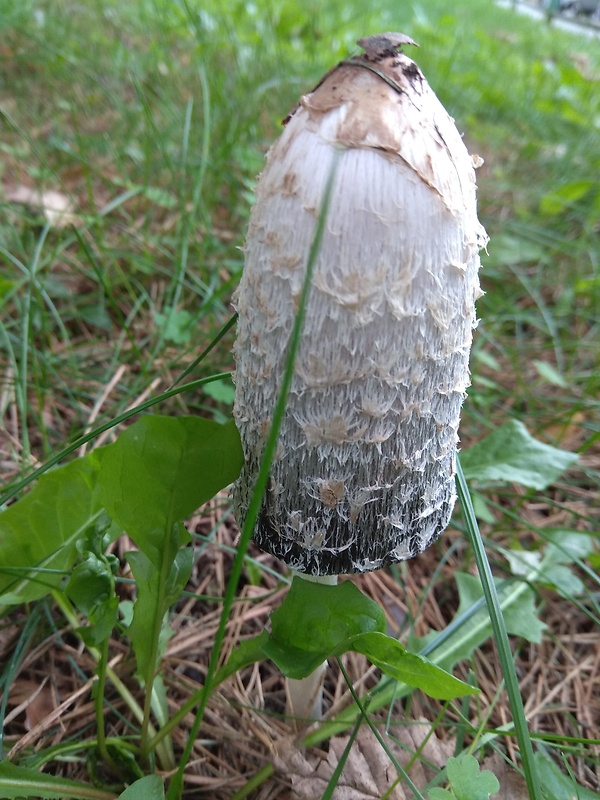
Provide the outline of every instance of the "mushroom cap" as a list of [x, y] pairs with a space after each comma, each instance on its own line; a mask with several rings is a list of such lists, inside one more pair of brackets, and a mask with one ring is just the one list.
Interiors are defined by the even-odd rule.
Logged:
[[299, 572], [320, 575], [370, 571], [417, 555], [438, 537], [448, 524], [456, 499], [454, 476], [460, 410], [469, 381], [468, 359], [476, 320], [475, 301], [479, 294], [479, 250], [488, 239], [477, 219], [473, 162], [454, 124], [411, 58], [383, 47], [380, 56], [373, 51], [340, 63], [300, 103], [268, 154], [266, 166], [259, 180], [245, 247], [245, 270], [234, 300], [238, 315], [235, 415], [247, 461], [233, 492], [237, 520], [243, 523], [254, 486], [286, 362], [287, 350], [326, 183], [336, 154], [338, 163], [324, 234], [317, 259], [289, 396], [270, 479], [254, 534], [254, 542]]

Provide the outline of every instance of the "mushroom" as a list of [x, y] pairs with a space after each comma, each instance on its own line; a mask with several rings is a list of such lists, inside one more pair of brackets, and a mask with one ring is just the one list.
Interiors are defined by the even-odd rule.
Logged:
[[457, 129], [416, 64], [399, 49], [413, 41], [402, 34], [386, 33], [358, 40], [365, 53], [340, 62], [298, 104], [268, 154], [265, 168], [259, 179], [246, 242], [244, 272], [233, 302], [239, 315], [236, 345], [236, 395], [234, 412], [247, 460], [233, 491], [237, 521], [245, 519], [286, 364], [287, 350], [326, 185], [335, 157], [337, 164], [324, 233], [314, 269], [293, 377], [270, 478], [253, 537], [258, 546], [276, 556], [298, 574], [319, 579], [346, 573], [363, 573], [416, 556], [435, 541], [448, 524], [456, 500], [455, 469], [460, 411], [470, 376], [468, 364], [479, 289], [479, 252], [488, 239], [477, 218], [475, 171], [482, 159], [470, 156]]

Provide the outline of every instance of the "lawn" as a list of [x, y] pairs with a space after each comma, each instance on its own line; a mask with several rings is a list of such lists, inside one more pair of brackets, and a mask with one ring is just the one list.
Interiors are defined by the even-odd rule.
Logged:
[[[0, 796], [117, 798], [125, 785], [155, 772], [161, 780], [138, 784], [138, 795], [162, 797], [162, 783], [180, 764], [187, 798], [381, 797], [474, 800], [495, 791], [491, 771], [509, 797], [600, 797], [600, 610], [598, 582], [600, 318], [600, 54], [597, 41], [578, 38], [484, 1], [368, 4], [365, 0], [229, 2], [189, 0], [0, 0], [0, 205], [0, 455], [3, 511], [0, 515], [0, 757]], [[282, 564], [253, 547], [236, 562], [238, 536], [225, 487], [235, 476], [235, 457], [218, 476], [208, 468], [180, 504], [192, 547], [181, 528], [169, 552], [187, 579], [174, 579], [150, 613], [161, 647], [144, 652], [145, 630], [130, 620], [144, 571], [125, 557], [136, 538], [115, 504], [111, 522], [86, 506], [79, 512], [94, 525], [66, 535], [105, 451], [132, 423], [146, 425], [140, 407], [181, 423], [200, 436], [231, 430], [233, 336], [231, 297], [242, 273], [244, 239], [257, 176], [284, 117], [330, 67], [353, 52], [361, 35], [399, 29], [420, 43], [413, 56], [483, 166], [478, 171], [479, 216], [491, 239], [482, 259], [480, 317], [471, 358], [472, 384], [462, 415], [461, 444], [475, 510], [506, 618], [512, 652], [495, 643], [481, 600], [469, 516], [461, 503], [446, 534], [417, 560], [351, 580], [385, 610], [386, 631], [481, 691], [476, 696], [439, 700], [387, 680], [356, 651], [331, 660], [325, 687], [326, 722], [299, 733], [285, 714], [285, 683], [271, 662], [249, 662], [204, 693], [220, 650], [222, 664], [239, 640], [260, 633], [290, 584]], [[532, 754], [523, 754], [501, 668], [501, 655], [512, 658], [525, 710]], [[137, 470], [126, 477], [133, 516], [153, 507], [155, 493]], [[496, 435], [511, 468], [493, 477], [474, 445]], [[73, 541], [65, 561], [35, 560], [35, 541]], [[100, 591], [120, 605], [98, 604], [96, 589], [82, 598], [91, 547]], [[31, 551], [36, 576], [6, 554]], [[40, 787], [26, 770], [42, 770], [62, 783]], [[170, 489], [173, 498], [189, 477], [181, 473]], [[174, 426], [164, 440], [165, 453], [178, 435]], [[108, 635], [81, 634], [83, 623]], [[188, 573], [177, 559], [190, 552]], [[23, 593], [12, 585], [27, 574]], [[461, 795], [460, 780], [475, 788]]]

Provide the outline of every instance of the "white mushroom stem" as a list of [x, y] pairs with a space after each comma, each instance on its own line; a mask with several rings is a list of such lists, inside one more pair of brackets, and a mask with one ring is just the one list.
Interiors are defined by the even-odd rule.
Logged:
[[[286, 683], [287, 701], [287, 713], [298, 720], [321, 720], [323, 712], [323, 686], [327, 665], [326, 661], [305, 679], [288, 679]], [[325, 576], [315, 576], [292, 572], [292, 577], [297, 576], [310, 582], [332, 585], [337, 585], [337, 576], [333, 575]]]

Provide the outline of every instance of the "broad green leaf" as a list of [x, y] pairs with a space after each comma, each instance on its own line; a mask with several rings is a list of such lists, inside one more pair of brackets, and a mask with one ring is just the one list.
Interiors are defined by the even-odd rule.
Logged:
[[527, 263], [533, 263], [541, 261], [547, 256], [547, 250], [541, 245], [524, 238], [509, 234], [498, 234], [489, 245], [489, 257], [492, 264], [501, 266], [522, 264]]
[[589, 556], [593, 549], [593, 540], [587, 535], [571, 531], [555, 531], [548, 535], [549, 542], [544, 551], [542, 560], [542, 552], [500, 549], [507, 559], [513, 574], [525, 577], [536, 582], [552, 586], [563, 596], [567, 598], [576, 596], [585, 592], [585, 585], [573, 572], [569, 566], [576, 559]]
[[97, 606], [111, 599], [114, 595], [114, 575], [108, 561], [89, 551], [82, 562], [76, 566], [71, 575], [65, 589], [67, 595], [76, 605], [81, 612], [88, 616], [92, 614]]
[[157, 312], [154, 313], [154, 321], [158, 328], [162, 330], [163, 335], [166, 340], [178, 344], [185, 344], [189, 342], [194, 332], [193, 321], [192, 315], [188, 311], [182, 310], [174, 310], [168, 314], [164, 314]]
[[574, 559], [583, 559], [588, 557], [594, 550], [594, 541], [593, 537], [580, 531], [564, 530], [559, 529], [545, 533], [545, 537], [549, 543], [546, 552], [546, 557], [554, 563], [565, 564], [573, 563]]
[[420, 689], [432, 697], [440, 699], [451, 699], [470, 694], [477, 694], [478, 690], [453, 676], [441, 668], [433, 664], [421, 655], [410, 653], [395, 639], [380, 632], [362, 633], [352, 639], [349, 649], [363, 654], [386, 674], [396, 680]]
[[119, 603], [119, 614], [121, 623], [124, 628], [127, 628], [131, 625], [133, 617], [133, 609], [134, 605], [133, 601], [128, 600], [124, 600]]
[[514, 420], [499, 428], [479, 442], [461, 453], [461, 462], [466, 478], [480, 481], [504, 481], [515, 482], [539, 490], [543, 490], [553, 483], [566, 469], [577, 461], [577, 455], [545, 444], [532, 437], [522, 423]]
[[40, 598], [57, 586], [78, 557], [77, 543], [101, 515], [102, 509], [96, 486], [101, 458], [108, 448], [93, 452], [43, 476], [29, 494], [0, 514], [0, 602], [8, 604], [19, 603]]
[[387, 674], [412, 686], [422, 689], [432, 696], [447, 699], [473, 693], [477, 691], [435, 666], [419, 655], [411, 654], [396, 640], [385, 634], [385, 617], [381, 608], [363, 594], [350, 581], [334, 586], [313, 583], [295, 577], [289, 592], [281, 606], [271, 615], [272, 633], [263, 632], [260, 636], [245, 641], [233, 652], [227, 663], [216, 676], [218, 683], [242, 667], [265, 658], [272, 660], [287, 678], [304, 679], [331, 656], [338, 656], [350, 650], [362, 653]]
[[267, 658], [266, 654], [263, 648], [269, 638], [269, 633], [265, 630], [260, 635], [242, 641], [232, 652], [226, 664], [222, 666], [215, 676], [215, 685], [220, 684], [224, 680], [243, 668]]
[[[470, 658], [474, 650], [492, 635], [492, 627], [486, 605], [480, 602], [483, 597], [483, 590], [478, 577], [463, 573], [455, 573], [459, 594], [459, 607], [455, 618], [466, 616], [464, 623], [458, 627], [450, 638], [433, 651], [433, 659], [436, 664], [448, 670], [452, 669], [458, 661]], [[526, 582], [497, 581], [497, 589], [507, 629], [509, 633], [523, 637], [532, 642], [539, 643], [546, 626], [538, 619], [535, 607], [535, 593]], [[428, 644], [439, 636], [435, 631], [422, 638], [410, 641], [411, 648]], [[479, 602], [480, 607], [474, 613], [470, 613], [474, 605]]]
[[335, 652], [341, 643], [360, 633], [375, 631], [385, 632], [385, 614], [376, 602], [367, 597], [349, 580], [335, 586], [314, 583], [295, 577], [283, 603], [271, 616], [273, 640], [279, 645], [299, 648], [307, 652], [329, 655]]
[[538, 752], [535, 756], [535, 762], [540, 779], [545, 800], [600, 800], [600, 794], [579, 785], [570, 777], [561, 771], [557, 764], [544, 754]]
[[[101, 499], [108, 512], [129, 534], [138, 546], [160, 570], [165, 557], [166, 537], [170, 537], [175, 524], [187, 517], [219, 491], [238, 477], [243, 461], [243, 455], [239, 436], [233, 420], [222, 425], [213, 421], [194, 417], [175, 418], [155, 416], [144, 416], [122, 434], [106, 452], [99, 475]], [[172, 551], [172, 558], [181, 542]]]
[[136, 671], [142, 678], [154, 670], [158, 657], [157, 643], [160, 639], [163, 627], [166, 623], [165, 616], [165, 604], [158, 595], [160, 583], [160, 572], [142, 551], [133, 551], [126, 554], [136, 585], [136, 599], [133, 606], [133, 616], [128, 632], [136, 657]]
[[99, 606], [89, 620], [90, 624], [77, 629], [77, 632], [87, 646], [98, 646], [104, 642], [109, 638], [117, 623], [118, 619], [119, 598], [115, 596]]
[[552, 564], [539, 575], [539, 581], [552, 587], [563, 597], [567, 599], [572, 598], [585, 593], [585, 585], [573, 572], [569, 567], [563, 564]]
[[182, 592], [189, 580], [193, 566], [194, 552], [192, 547], [183, 547], [178, 552], [168, 572], [165, 585], [165, 602], [168, 608], [180, 598]]
[[568, 183], [546, 194], [541, 198], [540, 205], [540, 210], [542, 214], [549, 216], [555, 216], [562, 213], [577, 201], [581, 199], [592, 189], [596, 189], [598, 184], [596, 180], [576, 180]]
[[[322, 651], [308, 650], [288, 644], [283, 644], [270, 636], [262, 645], [263, 658], [268, 658], [276, 665], [285, 677], [299, 680], [307, 677], [311, 674], [332, 655], [332, 651]], [[340, 644], [339, 653], [346, 651]]]
[[204, 393], [217, 401], [230, 405], [232, 404], [235, 398], [235, 388], [231, 379], [224, 379], [206, 384], [203, 388]]
[[446, 770], [452, 792], [436, 788], [431, 790], [429, 794], [429, 800], [478, 800], [488, 800], [490, 796], [500, 791], [499, 782], [495, 775], [488, 770], [480, 771], [479, 764], [475, 757], [463, 754], [458, 758], [450, 758], [447, 763]]
[[496, 520], [494, 513], [490, 509], [483, 494], [472, 490], [472, 498], [473, 506], [476, 516], [479, 521], [494, 524]]
[[567, 388], [569, 385], [568, 381], [557, 369], [547, 362], [539, 360], [533, 360], [533, 364], [541, 377], [548, 383], [563, 388]]
[[136, 781], [132, 784], [119, 796], [118, 800], [164, 800], [165, 795], [163, 782], [159, 775], [148, 775]]
[[[507, 630], [511, 634], [522, 637], [531, 642], [539, 644], [542, 640], [542, 635], [547, 626], [538, 619], [535, 604], [535, 592], [528, 586], [525, 591], [520, 594], [519, 601], [509, 605], [504, 611], [504, 618]], [[484, 595], [479, 577], [464, 573], [457, 573], [455, 577], [457, 582], [460, 600], [457, 615], [465, 612]], [[514, 584], [509, 581], [496, 581], [500, 601], [514, 588]], [[475, 627], [476, 620], [470, 620], [468, 627]], [[484, 615], [489, 616], [485, 606], [483, 610]]]
[[78, 800], [114, 800], [114, 793], [104, 792], [93, 786], [39, 772], [33, 769], [15, 765], [7, 761], [1, 761], [0, 766], [0, 797], [4, 800], [23, 800], [23, 798], [31, 798], [35, 800], [64, 800], [69, 797]]
[[499, 548], [508, 561], [511, 573], [516, 576], [523, 577], [530, 575], [532, 572], [539, 571], [542, 561], [542, 553], [539, 551], [528, 551]]
[[184, 546], [190, 538], [180, 521], [238, 476], [243, 460], [238, 433], [232, 421], [222, 425], [212, 421], [191, 417], [178, 418], [146, 416], [121, 435], [106, 454], [100, 474], [101, 496], [106, 509], [133, 538], [140, 550], [127, 555], [137, 586], [137, 596], [128, 632], [136, 654], [138, 675], [150, 686], [170, 633], [166, 617], [169, 607], [180, 595], [190, 575], [193, 556], [191, 549]]
[[279, 668], [286, 677], [300, 679], [309, 675], [330, 656], [346, 651], [352, 637], [364, 632], [385, 630], [385, 614], [378, 605], [363, 594], [348, 580], [336, 586], [314, 583], [295, 577], [283, 603], [271, 616], [272, 634], [263, 646], [263, 651]]
[[109, 638], [118, 620], [119, 599], [115, 592], [115, 580], [112, 561], [105, 556], [87, 552], [82, 562], [78, 564], [72, 572], [65, 589], [67, 595], [87, 618], [89, 625], [77, 629], [85, 643], [91, 646], [97, 646]]

